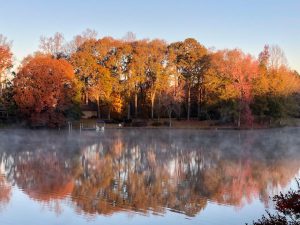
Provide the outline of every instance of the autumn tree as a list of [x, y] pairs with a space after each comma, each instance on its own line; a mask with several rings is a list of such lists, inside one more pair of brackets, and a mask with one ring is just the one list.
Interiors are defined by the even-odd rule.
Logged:
[[169, 125], [171, 128], [172, 124], [172, 114], [174, 113], [178, 116], [180, 116], [181, 109], [181, 105], [183, 101], [184, 97], [184, 84], [182, 80], [180, 79], [180, 75], [177, 73], [175, 73], [171, 75], [167, 81], [168, 85], [166, 86], [162, 92], [161, 99], [162, 104], [166, 111], [169, 118]]
[[77, 79], [81, 82], [82, 86], [81, 95], [82, 93], [82, 100], [87, 104], [88, 104], [89, 98], [89, 89], [91, 85], [91, 81], [90, 81], [92, 76], [97, 73], [98, 64], [97, 63], [95, 59], [91, 53], [93, 50], [96, 43], [96, 41], [94, 40], [89, 40], [84, 43], [77, 51], [77, 52], [72, 55], [70, 60], [72, 65], [73, 65]]
[[151, 105], [151, 119], [155, 118], [154, 117], [154, 106], [156, 98], [158, 93], [161, 93], [168, 84], [167, 63], [167, 58], [166, 60], [167, 52], [167, 47], [165, 42], [160, 40], [154, 40], [148, 43], [148, 58], [146, 61], [146, 82], [150, 99]]
[[244, 54], [241, 50], [236, 49], [234, 50], [226, 50], [217, 52], [214, 56], [213, 63], [214, 68], [215, 66], [215, 75], [217, 79], [211, 84], [218, 89], [215, 89], [218, 93], [220, 99], [228, 100], [231, 99], [236, 99], [238, 103], [237, 116], [237, 124], [239, 128], [241, 124], [242, 119], [246, 124], [251, 125], [253, 121], [252, 113], [250, 108], [250, 104], [253, 98], [253, 84], [255, 79], [258, 75], [258, 63], [252, 56]]
[[12, 55], [13, 57], [11, 50], [11, 42], [7, 40], [7, 38], [1, 34], [0, 35], [0, 97], [2, 96], [3, 82], [3, 77], [5, 74], [6, 70], [12, 66]]
[[147, 67], [148, 51], [147, 53], [148, 47], [148, 41], [146, 40], [142, 40], [140, 41], [136, 41], [131, 43], [132, 47], [132, 60], [130, 65], [129, 76], [129, 81], [131, 84], [131, 94], [133, 95], [134, 101], [134, 114], [137, 119], [138, 116], [138, 95], [140, 91], [143, 91], [143, 85], [147, 78], [146, 75]]
[[109, 71], [105, 68], [99, 68], [92, 78], [90, 84], [91, 85], [88, 91], [89, 93], [89, 99], [96, 102], [97, 104], [98, 118], [102, 118], [100, 113], [101, 111], [100, 107], [101, 101], [105, 101], [109, 99], [112, 91], [112, 85]]
[[276, 46], [270, 46], [266, 45], [263, 50], [259, 55], [259, 76], [256, 80], [254, 87], [255, 100], [252, 106], [254, 113], [261, 118], [268, 118], [271, 124], [271, 118], [279, 119], [298, 110], [297, 108], [297, 104], [295, 101], [295, 94], [300, 92], [300, 77], [293, 71], [288, 68], [287, 63], [283, 50]]
[[185, 79], [186, 84], [187, 112], [187, 119], [190, 120], [191, 108], [191, 90], [194, 85], [197, 85], [198, 94], [198, 116], [200, 113], [201, 95], [203, 86], [202, 86], [204, 78], [204, 64], [205, 62], [204, 57], [206, 56], [207, 52], [206, 48], [193, 38], [189, 38], [181, 42], [172, 43], [169, 48], [172, 48], [176, 55], [176, 62], [177, 68], [182, 75]]
[[52, 57], [43, 55], [37, 55], [24, 62], [13, 81], [14, 83], [14, 99], [22, 116], [32, 125], [46, 125], [50, 127], [57, 127], [64, 124], [66, 117], [65, 111], [74, 104], [74, 98], [76, 95], [77, 87], [72, 66], [66, 61], [62, 59], [53, 59]]
[[131, 76], [131, 72], [130, 68], [132, 60], [132, 47], [130, 41], [122, 41], [117, 50], [115, 65], [115, 73], [118, 75], [120, 83], [119, 90], [119, 94], [122, 95], [123, 102], [127, 104], [127, 119], [131, 119], [131, 103], [130, 105], [131, 97], [131, 93], [133, 89], [134, 91], [134, 84], [133, 80]]
[[83, 85], [83, 92], [85, 95], [85, 102], [88, 103], [88, 100], [96, 102], [98, 106], [98, 117], [100, 118], [100, 102], [108, 103], [110, 109], [111, 108], [114, 100], [120, 91], [118, 85], [120, 78], [116, 71], [116, 55], [117, 41], [111, 38], [107, 37], [102, 39], [96, 40], [89, 40], [83, 43], [76, 53], [72, 54], [71, 61], [75, 69], [76, 75]]

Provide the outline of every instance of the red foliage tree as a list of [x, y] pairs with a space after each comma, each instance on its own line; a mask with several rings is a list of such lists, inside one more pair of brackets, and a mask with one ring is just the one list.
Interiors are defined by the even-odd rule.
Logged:
[[49, 56], [42, 55], [38, 55], [26, 60], [23, 64], [19, 72], [14, 80], [14, 98], [19, 109], [22, 114], [28, 121], [32, 125], [39, 125], [53, 127], [58, 127], [64, 124], [65, 120], [65, 111], [72, 105], [72, 99], [75, 95], [77, 89], [72, 66], [66, 61], [62, 59], [54, 59]]
[[[253, 123], [253, 117], [251, 111], [250, 106], [253, 96], [253, 86], [254, 82], [257, 77], [259, 72], [258, 68], [258, 61], [253, 58], [252, 56], [244, 54], [242, 51], [236, 49], [234, 50], [230, 50], [220, 51], [215, 54], [213, 61], [215, 67], [216, 67], [218, 75], [224, 78], [222, 79], [227, 81], [227, 85], [225, 94], [223, 97], [224, 99], [233, 97], [237, 99], [239, 104], [238, 115], [238, 125], [240, 127], [241, 121], [248, 125]], [[229, 96], [228, 93], [232, 93]]]

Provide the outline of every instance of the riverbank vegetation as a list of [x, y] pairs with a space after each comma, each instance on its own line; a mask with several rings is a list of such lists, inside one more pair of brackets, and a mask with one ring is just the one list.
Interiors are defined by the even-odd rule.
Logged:
[[112, 121], [129, 121], [133, 119], [157, 121], [157, 125], [161, 124], [160, 120], [168, 117], [170, 125], [172, 118], [190, 121], [195, 120], [217, 121], [216, 124], [229, 124], [239, 127], [251, 127], [255, 124], [260, 124], [268, 126], [275, 122], [280, 123], [284, 118], [299, 118], [300, 90], [300, 78], [298, 72], [289, 68], [284, 53], [280, 47], [266, 45], [257, 58], [238, 49], [212, 50], [204, 46], [192, 37], [171, 44], [159, 39], [149, 40], [137, 40], [134, 34], [129, 32], [123, 39], [115, 39], [111, 37], [97, 38], [97, 32], [88, 29], [81, 34], [76, 36], [70, 41], [66, 41], [61, 33], [57, 33], [52, 37], [41, 37], [39, 51], [25, 58], [19, 66], [14, 65], [11, 43], [4, 36], [0, 35], [0, 72], [1, 87], [0, 91], [1, 99], [0, 107], [2, 115], [8, 120], [11, 116], [13, 121], [26, 121], [27, 125], [38, 126], [59, 127], [65, 125], [67, 120], [78, 120], [87, 108], [93, 108], [97, 113], [95, 117]]

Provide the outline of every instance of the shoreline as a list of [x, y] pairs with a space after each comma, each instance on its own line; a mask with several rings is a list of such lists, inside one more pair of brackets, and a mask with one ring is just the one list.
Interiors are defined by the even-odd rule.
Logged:
[[[299, 124], [298, 126], [282, 126], [260, 127], [209, 127], [172, 127], [160, 126], [156, 127], [152, 126], [145, 126], [141, 127], [135, 126], [117, 127], [107, 126], [106, 125], [105, 130], [156, 130], [184, 130], [215, 131], [219, 131], [217, 130], [226, 131], [247, 131], [253, 130], [251, 131], [260, 130], [271, 130], [275, 129], [294, 128], [300, 128]], [[38, 128], [22, 127], [15, 126], [11, 127], [9, 126], [7, 127], [0, 127], [0, 131], [11, 130], [21, 130], [44, 131], [46, 130], [53, 131], [57, 130], [62, 131], [68, 131], [68, 127], [60, 128], [52, 128], [42, 127]], [[94, 128], [86, 128], [81, 130], [81, 132], [93, 131], [97, 130]], [[80, 129], [76, 127], [71, 130], [77, 132], [80, 132]]]
[[[104, 125], [105, 129], [111, 130], [115, 129], [125, 129], [132, 130], [130, 129], [147, 130], [154, 129], [169, 130], [209, 130], [213, 131], [220, 130], [265, 130], [285, 128], [300, 128], [300, 119], [296, 118], [289, 118], [291, 119], [282, 120], [281, 123], [275, 122], [271, 125], [256, 123], [250, 127], [244, 126], [238, 127], [233, 124], [218, 124], [217, 125], [218, 121], [209, 121], [189, 120], [191, 121], [183, 120], [174, 120], [171, 127], [167, 126], [168, 120], [162, 119], [159, 126], [151, 125], [158, 121], [154, 120], [149, 120], [145, 123], [140, 125], [129, 124], [123, 125], [120, 128], [118, 123], [105, 123]], [[82, 127], [82, 131], [91, 131], [96, 130], [96, 123], [100, 129], [104, 124], [96, 121], [100, 121], [96, 119], [82, 119], [77, 121], [73, 121], [71, 126], [73, 131], [80, 131], [80, 127]], [[12, 130], [16, 129], [33, 130], [64, 130], [68, 131], [69, 129], [68, 125], [61, 128], [37, 127], [31, 127], [24, 124], [0, 124], [0, 130]]]

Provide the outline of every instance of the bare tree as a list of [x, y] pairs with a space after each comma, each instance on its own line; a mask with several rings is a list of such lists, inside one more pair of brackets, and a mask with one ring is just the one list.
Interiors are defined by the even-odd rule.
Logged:
[[12, 59], [11, 46], [12, 42], [7, 40], [7, 38], [1, 34], [0, 35], [0, 96], [2, 96], [2, 84], [4, 75], [5, 75], [5, 71], [12, 66]]
[[126, 42], [132, 42], [136, 41], [136, 34], [130, 31], [126, 33], [122, 39], [123, 40]]
[[65, 44], [65, 51], [69, 56], [78, 50], [79, 47], [85, 42], [89, 40], [97, 40], [98, 33], [94, 30], [88, 28], [80, 34], [73, 37], [73, 40]]
[[63, 54], [65, 49], [64, 48], [65, 43], [65, 39], [62, 33], [56, 32], [53, 37], [49, 37], [41, 36], [40, 40], [40, 44], [39, 47], [42, 52], [46, 54], [50, 54], [55, 57], [57, 57], [62, 54]]
[[284, 52], [278, 45], [274, 45], [269, 48], [269, 66], [274, 69], [277, 69], [281, 67], [282, 66], [287, 66], [288, 63]]

